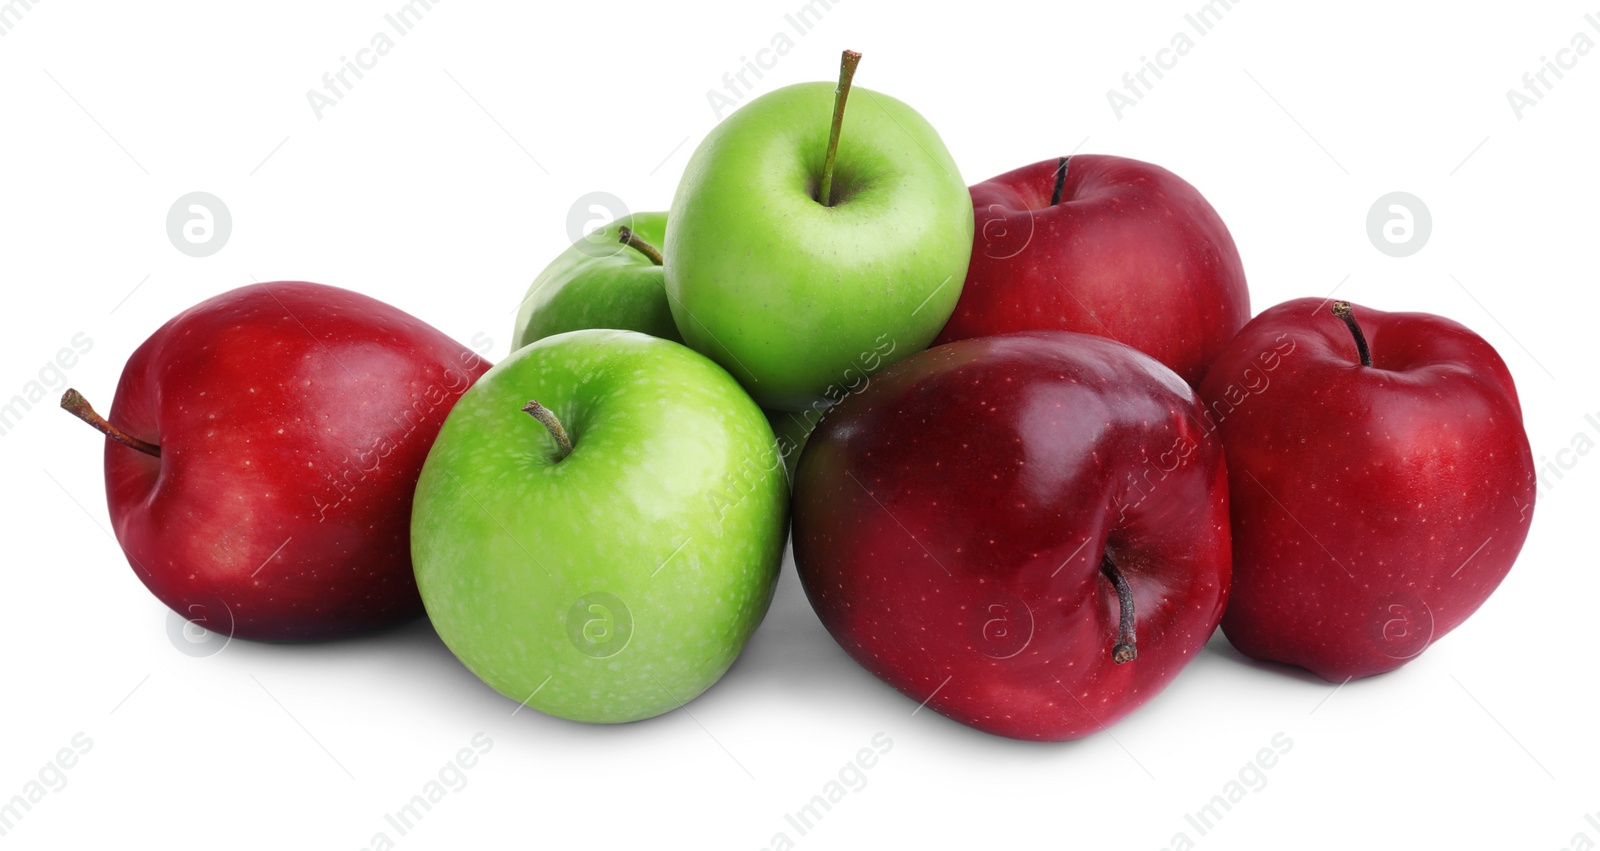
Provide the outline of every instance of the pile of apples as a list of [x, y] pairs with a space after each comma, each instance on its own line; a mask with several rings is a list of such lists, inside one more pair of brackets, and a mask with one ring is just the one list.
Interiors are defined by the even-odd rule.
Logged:
[[772, 602], [791, 519], [798, 576], [822, 624], [855, 660], [913, 700], [967, 725], [1008, 737], [1061, 741], [1104, 729], [1160, 692], [1220, 627], [1239, 651], [1341, 682], [1398, 668], [1469, 617], [1506, 576], [1527, 534], [1534, 496], [1533, 464], [1511, 375], [1490, 344], [1452, 320], [1305, 298], [1251, 316], [1242, 263], [1224, 222], [1193, 186], [1158, 166], [1111, 156], [1052, 157], [968, 188], [936, 131], [907, 104], [851, 85], [859, 55], [846, 51], [839, 82], [792, 85], [753, 100], [717, 126], [693, 154], [668, 213], [633, 214], [577, 242], [535, 279], [520, 307], [513, 353], [495, 367], [425, 323], [375, 299], [315, 283], [271, 282], [224, 293], [175, 316], [130, 356], [106, 419], [70, 390], [62, 405], [106, 433], [105, 483], [115, 534], [140, 579], [174, 612], [232, 636], [277, 642], [342, 638], [426, 615], [454, 655], [495, 690], [545, 713], [594, 723], [639, 720], [681, 707], [723, 676]]

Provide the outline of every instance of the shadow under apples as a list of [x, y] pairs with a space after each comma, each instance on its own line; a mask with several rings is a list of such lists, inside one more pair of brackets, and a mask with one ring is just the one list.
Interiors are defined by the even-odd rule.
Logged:
[[[617, 725], [591, 724], [569, 721], [524, 708], [481, 681], [452, 654], [425, 615], [398, 626], [363, 635], [327, 641], [300, 643], [233, 640], [209, 661], [222, 661], [238, 670], [272, 676], [277, 668], [316, 672], [318, 676], [337, 677], [344, 687], [390, 692], [396, 700], [414, 701], [419, 683], [442, 700], [428, 702], [459, 718], [495, 719], [496, 728], [507, 722], [537, 735], [549, 725], [559, 726], [561, 735], [606, 736], [620, 742], [632, 737], [620, 730], [646, 731], [681, 713], [674, 711], [649, 719]], [[723, 700], [746, 701], [753, 693], [770, 698], [809, 704], [859, 701], [861, 691], [877, 691], [878, 681], [852, 661], [822, 627], [799, 584], [791, 553], [787, 547], [774, 600], [763, 622], [727, 673], [701, 696], [689, 702], [690, 711], [712, 713]], [[892, 699], [904, 699], [884, 685]]]
[[240, 671], [268, 673], [292, 668], [321, 676], [334, 676], [349, 687], [370, 691], [393, 691], [396, 699], [413, 698], [418, 684], [427, 683], [427, 690], [467, 695], [479, 690], [499, 697], [456, 659], [424, 615], [399, 625], [358, 636], [315, 642], [260, 642], [234, 639], [211, 661], [226, 661]]
[[[681, 710], [625, 724], [588, 724], [545, 715], [496, 692], [456, 659], [425, 616], [392, 628], [360, 636], [315, 643], [270, 643], [235, 640], [211, 660], [197, 660], [197, 664], [222, 661], [239, 672], [256, 674], [274, 686], [277, 675], [291, 670], [336, 684], [338, 688], [385, 694], [445, 723], [482, 725], [492, 733], [532, 748], [551, 735], [606, 750], [656, 736], [656, 731], [685, 721]], [[773, 603], [763, 622], [725, 676], [687, 706], [703, 724], [724, 713], [744, 714], [751, 704], [771, 701], [804, 708], [804, 712], [875, 723], [893, 736], [951, 738], [963, 748], [985, 749], [992, 759], [997, 748], [1023, 756], [1064, 754], [1089, 745], [1097, 736], [1073, 742], [1041, 743], [1009, 739], [970, 728], [928, 709], [916, 712], [916, 702], [878, 679], [851, 659], [827, 632], [812, 609], [798, 578], [791, 551], [787, 547]], [[419, 690], [433, 697], [419, 702]]]

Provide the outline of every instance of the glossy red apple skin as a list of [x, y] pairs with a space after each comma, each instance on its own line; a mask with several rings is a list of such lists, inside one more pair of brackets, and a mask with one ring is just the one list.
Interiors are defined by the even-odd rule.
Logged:
[[[966, 340], [934, 348], [892, 366], [827, 412], [801, 455], [794, 500], [794, 551], [801, 582], [822, 623], [853, 659], [919, 704], [980, 730], [1019, 739], [1062, 740], [1085, 736], [1112, 724], [1159, 692], [1212, 636], [1225, 605], [1230, 563], [1227, 484], [1220, 445], [1201, 428], [1198, 398], [1176, 375], [1145, 355], [1105, 338], [1062, 332], [1033, 332]], [[1118, 665], [1111, 659], [1119, 624], [1118, 596], [1099, 570], [1105, 553], [1119, 566], [1135, 597], [1137, 659]]]
[[1209, 423], [1219, 431], [1228, 459], [1233, 506], [1234, 580], [1222, 631], [1236, 648], [1250, 657], [1300, 666], [1335, 683], [1399, 668], [1476, 611], [1510, 570], [1529, 529], [1535, 492], [1534, 466], [1512, 377], [1491, 344], [1452, 320], [1424, 313], [1386, 313], [1354, 305], [1353, 312], [1369, 343], [1373, 366], [1361, 367], [1353, 336], [1325, 299], [1305, 298], [1276, 305], [1254, 319], [1219, 356], [1201, 389]]
[[1116, 156], [1078, 155], [1067, 158], [1059, 203], [1052, 205], [1060, 159], [1045, 160], [970, 186], [975, 212], [974, 251], [960, 300], [935, 343], [1024, 330], [1063, 330], [1108, 336], [1148, 353], [1196, 387], [1214, 357], [1251, 316], [1243, 266], [1229, 231], [1216, 211], [1192, 185], [1160, 166]]
[[160, 600], [181, 615], [213, 630], [248, 639], [295, 641], [337, 638], [397, 624], [423, 612], [409, 556], [409, 524], [414, 487], [430, 445], [452, 404], [490, 364], [427, 324], [389, 305], [351, 291], [306, 282], [276, 282], [245, 286], [204, 301], [168, 321], [135, 351], [125, 366], [107, 419], [133, 436], [161, 446], [159, 459], [107, 439], [105, 457], [108, 508], [114, 531], [137, 575]]

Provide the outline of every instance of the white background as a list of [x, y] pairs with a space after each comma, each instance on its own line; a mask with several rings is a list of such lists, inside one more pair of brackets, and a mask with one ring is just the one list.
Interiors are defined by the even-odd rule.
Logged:
[[[403, 849], [492, 846], [763, 848], [782, 832], [799, 847], [1167, 847], [1181, 831], [1199, 847], [1569, 847], [1581, 832], [1600, 843], [1594, 723], [1596, 558], [1592, 544], [1600, 460], [1556, 452], [1600, 431], [1594, 374], [1598, 55], [1585, 55], [1518, 119], [1505, 95], [1581, 32], [1600, 42], [1580, 3], [1552, 2], [1484, 16], [1470, 7], [1238, 3], [1203, 37], [1183, 19], [1201, 0], [1131, 4], [971, 4], [961, 18], [919, 7], [837, 3], [803, 36], [784, 19], [802, 0], [733, 5], [439, 3], [319, 120], [305, 96], [381, 30], [401, 1], [234, 3], [16, 2], [0, 39], [0, 270], [6, 284], [0, 400], [20, 392], [81, 331], [94, 342], [67, 378], [104, 407], [128, 353], [164, 320], [198, 300], [254, 280], [300, 278], [348, 287], [382, 298], [502, 358], [525, 284], [568, 242], [569, 211], [587, 192], [612, 192], [634, 210], [665, 209], [687, 155], [717, 121], [706, 94], [782, 31], [795, 43], [753, 90], [834, 77], [841, 47], [865, 52], [858, 84], [905, 99], [940, 129], [968, 183], [1069, 151], [1128, 155], [1166, 165], [1199, 187], [1228, 221], [1245, 262], [1256, 311], [1291, 297], [1338, 295], [1378, 309], [1440, 312], [1475, 328], [1502, 353], [1518, 381], [1535, 456], [1571, 467], [1546, 477], [1529, 540], [1511, 576], [1473, 619], [1400, 672], [1340, 687], [1243, 661], [1220, 637], [1159, 697], [1108, 733], [1057, 746], [1000, 740], [923, 711], [855, 666], [818, 625], [787, 563], [772, 612], [732, 672], [685, 711], [618, 728], [584, 726], [520, 711], [460, 667], [424, 621], [382, 636], [304, 648], [235, 642], [211, 657], [186, 656], [168, 639], [166, 610], [144, 590], [106, 530], [99, 438], [52, 407], [62, 383], [1, 438], [5, 535], [0, 800], [17, 793], [80, 731], [94, 746], [3, 840], [25, 847], [172, 845], [362, 848], [383, 830]], [[1433, 234], [1419, 254], [1398, 260], [1374, 249], [1364, 223], [1374, 200], [1393, 190], [1415, 193], [1432, 210]], [[164, 231], [168, 207], [191, 190], [217, 194], [233, 213], [231, 240], [207, 259], [180, 254]], [[493, 747], [407, 836], [384, 822], [481, 731]], [[1281, 732], [1294, 746], [1206, 836], [1186, 821]], [[805, 836], [786, 821], [881, 732], [894, 746]], [[1119, 120], [1105, 96], [1181, 30], [1197, 44]]]

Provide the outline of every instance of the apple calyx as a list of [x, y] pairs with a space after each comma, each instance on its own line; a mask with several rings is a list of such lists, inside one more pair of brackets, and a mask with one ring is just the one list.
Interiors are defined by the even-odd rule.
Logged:
[[1125, 578], [1108, 556], [1103, 556], [1101, 571], [1112, 584], [1118, 595], [1119, 613], [1118, 636], [1112, 652], [1113, 661], [1120, 665], [1135, 659], [1137, 655], [1135, 644], [1134, 617], [1134, 603], [1131, 589]]
[[629, 226], [621, 226], [619, 233], [619, 241], [624, 244], [636, 250], [645, 256], [656, 266], [661, 266], [665, 263], [663, 256], [659, 250], [641, 238]]
[[862, 57], [859, 52], [848, 50], [842, 51], [839, 83], [835, 93], [835, 99], [829, 138], [817, 200], [825, 207], [832, 207], [832, 183], [837, 149], [842, 127], [842, 122], [847, 99], [855, 71]]
[[97, 413], [83, 396], [76, 389], [68, 388], [61, 398], [60, 404], [62, 408], [117, 442], [156, 458], [161, 457], [161, 451], [159, 446], [140, 439], [129, 434], [112, 424]]
[[1069, 162], [1070, 157], [1066, 156], [1062, 156], [1058, 158], [1058, 164], [1055, 174], [1055, 179], [1050, 204], [1050, 206], [1055, 206], [1060, 203]]
[[573, 444], [565, 428], [553, 412], [543, 406], [535, 400], [530, 400], [521, 410], [527, 413], [542, 424], [550, 434], [557, 444], [557, 452], [554, 460], [558, 463], [566, 458], [573, 450]]
[[1365, 367], [1372, 367], [1372, 362], [1370, 350], [1364, 334], [1354, 317], [1352, 307], [1348, 301], [1334, 301], [1331, 307], [1332, 314], [1342, 320], [1349, 329], [1355, 341], [1361, 365]]

